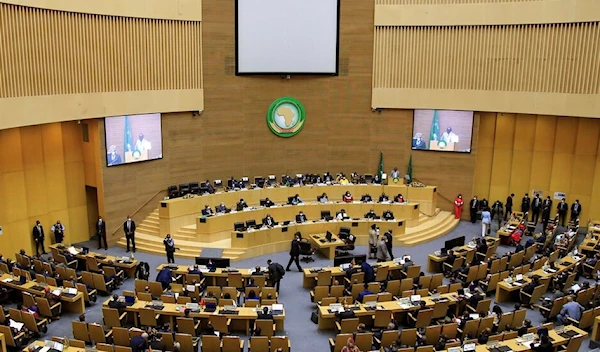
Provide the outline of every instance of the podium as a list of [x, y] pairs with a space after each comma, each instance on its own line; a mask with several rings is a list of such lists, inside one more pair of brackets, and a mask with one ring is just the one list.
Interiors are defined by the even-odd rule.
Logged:
[[442, 147], [438, 146], [438, 141], [432, 140], [431, 142], [430, 140], [430, 145], [429, 150], [448, 151], [455, 151], [455, 143], [449, 143], [444, 147]]
[[129, 163], [133, 162], [144, 161], [148, 160], [148, 150], [145, 150], [140, 152], [139, 157], [138, 155], [134, 155], [133, 156], [134, 152], [130, 151], [125, 152], [125, 163]]

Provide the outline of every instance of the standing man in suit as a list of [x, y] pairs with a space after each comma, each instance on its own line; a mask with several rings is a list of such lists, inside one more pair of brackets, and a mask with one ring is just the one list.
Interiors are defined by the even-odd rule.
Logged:
[[175, 263], [174, 258], [174, 253], [176, 249], [174, 240], [169, 233], [168, 233], [163, 241], [164, 245], [168, 263]]
[[544, 207], [548, 207], [551, 211], [552, 206], [552, 202], [553, 203], [550, 197], [551, 196], [547, 196], [547, 198], [543, 201], [542, 210], [543, 208]]
[[558, 211], [559, 221], [560, 221], [562, 226], [565, 226], [565, 218], [566, 218], [569, 207], [565, 200], [565, 198], [562, 198], [561, 202], [559, 203], [557, 207]]
[[130, 250], [130, 243], [131, 241], [131, 246], [134, 253], [135, 253], [136, 249], [135, 244], [135, 232], [136, 226], [135, 222], [131, 219], [131, 216], [128, 216], [126, 221], [124, 222], [123, 227], [124, 232], [126, 237], [127, 245], [127, 252], [131, 251]]
[[506, 210], [504, 218], [504, 220], [507, 220], [512, 213], [512, 212], [514, 193], [511, 193], [510, 196], [507, 197], [506, 204]]
[[393, 241], [392, 229], [389, 229], [385, 234], [384, 232], [384, 236], [386, 239], [386, 244], [390, 258], [390, 260], [394, 260], [393, 249], [392, 239]]
[[269, 280], [271, 283], [272, 287], [275, 287], [277, 292], [279, 292], [280, 285], [280, 281], [283, 277], [285, 275], [285, 271], [283, 267], [279, 263], [273, 262], [269, 259], [268, 261], [267, 259], [267, 268]]
[[539, 215], [542, 205], [542, 201], [538, 194], [536, 193], [534, 198], [531, 203], [532, 219], [532, 223], [533, 221], [536, 225], [538, 223]]
[[45, 236], [43, 228], [39, 220], [38, 221], [37, 219], [36, 224], [33, 228], [32, 232], [36, 247], [36, 256], [39, 256], [39, 247], [41, 247], [42, 251], [43, 254], [47, 254], [46, 253], [44, 246], [44, 242]]
[[552, 202], [547, 199], [543, 202], [542, 209], [542, 222], [543, 226], [542, 231], [543, 233], [545, 231], [548, 225], [551, 211], [551, 206]]
[[528, 221], [528, 217], [527, 213], [529, 212], [531, 204], [531, 200], [527, 193], [526, 193], [524, 197], [522, 199], [521, 210], [524, 214], [524, 217], [525, 221]]
[[291, 244], [291, 248], [289, 253], [290, 255], [290, 259], [286, 268], [286, 271], [290, 271], [290, 267], [293, 262], [295, 262], [299, 272], [302, 272], [302, 269], [299, 263], [300, 249], [300, 235], [296, 234], [294, 239]]
[[102, 243], [104, 243], [104, 249], [107, 250], [106, 228], [106, 224], [103, 220], [101, 216], [100, 217], [99, 215], [98, 220], [96, 223], [96, 233], [98, 237], [98, 249], [102, 249]]
[[572, 204], [571, 209], [571, 221], [575, 221], [578, 219], [579, 215], [581, 212], [582, 208], [580, 204], [578, 199], [576, 199], [575, 203]]
[[56, 243], [62, 243], [64, 238], [64, 234], [65, 228], [63, 224], [61, 224], [60, 220], [56, 220], [58, 221], [52, 226], [51, 230], [54, 234]]
[[476, 223], [476, 215], [479, 208], [479, 201], [478, 201], [476, 196], [474, 196], [474, 197], [470, 202], [469, 209], [470, 207], [470, 219], [472, 223]]

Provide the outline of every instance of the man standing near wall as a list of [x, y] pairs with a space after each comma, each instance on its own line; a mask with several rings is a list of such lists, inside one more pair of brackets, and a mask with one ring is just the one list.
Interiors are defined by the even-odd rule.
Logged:
[[39, 247], [41, 247], [42, 251], [43, 254], [47, 254], [46, 253], [44, 246], [44, 241], [45, 237], [43, 228], [39, 220], [38, 220], [33, 228], [32, 232], [36, 247], [36, 256], [39, 256]]
[[107, 250], [106, 229], [106, 225], [101, 216], [99, 216], [96, 225], [96, 233], [98, 237], [98, 249], [101, 249], [104, 243], [104, 249]]
[[135, 231], [136, 227], [135, 223], [131, 218], [131, 216], [128, 216], [126, 221], [124, 222], [123, 227], [124, 232], [126, 237], [127, 245], [127, 252], [131, 251], [130, 250], [130, 241], [131, 243], [131, 248], [135, 254], [136, 249], [135, 244]]

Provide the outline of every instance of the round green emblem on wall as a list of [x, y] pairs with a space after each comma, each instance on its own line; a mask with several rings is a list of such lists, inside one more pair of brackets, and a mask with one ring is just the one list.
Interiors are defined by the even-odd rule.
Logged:
[[267, 123], [271, 131], [278, 136], [286, 138], [296, 135], [303, 128], [305, 121], [305, 111], [303, 105], [296, 99], [289, 97], [281, 97], [273, 102], [270, 106], [267, 113]]

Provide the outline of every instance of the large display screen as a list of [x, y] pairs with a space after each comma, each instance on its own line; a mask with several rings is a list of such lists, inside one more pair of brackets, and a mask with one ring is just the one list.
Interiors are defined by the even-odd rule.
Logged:
[[473, 111], [437, 110], [414, 110], [412, 150], [429, 150], [449, 152], [462, 152], [469, 153], [471, 150], [473, 119], [474, 114]]
[[339, 6], [340, 0], [236, 0], [236, 74], [323, 74], [338, 75]]
[[109, 117], [105, 117], [105, 136], [107, 155], [107, 163], [108, 167], [124, 164], [158, 159], [162, 159], [162, 138], [161, 113], [132, 115]]

